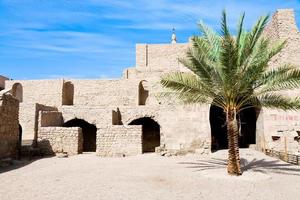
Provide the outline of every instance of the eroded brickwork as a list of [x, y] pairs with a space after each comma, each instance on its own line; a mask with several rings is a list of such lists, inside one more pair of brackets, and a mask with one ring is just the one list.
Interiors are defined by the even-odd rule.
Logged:
[[0, 158], [11, 157], [16, 157], [17, 155], [18, 146], [19, 138], [19, 125], [18, 118], [19, 104], [18, 100], [9, 94], [1, 94], [0, 92]]
[[70, 155], [74, 155], [77, 154], [82, 153], [83, 145], [82, 133], [81, 128], [71, 127], [72, 128], [58, 127], [42, 127], [39, 129], [38, 138], [38, 145], [41, 149], [42, 153], [46, 155], [53, 155], [56, 153], [66, 152]]

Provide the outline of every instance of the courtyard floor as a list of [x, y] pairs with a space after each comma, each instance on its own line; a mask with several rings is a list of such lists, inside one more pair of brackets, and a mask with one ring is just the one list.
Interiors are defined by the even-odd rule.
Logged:
[[193, 155], [181, 157], [162, 157], [154, 154], [150, 154], [121, 158], [101, 158], [93, 154], [84, 154], [67, 158], [47, 158], [36, 160], [32, 162], [22, 162], [12, 167], [0, 170], [0, 200], [46, 200], [50, 199], [63, 200], [97, 200], [150, 200], [154, 199], [161, 200], [192, 200], [206, 199], [210, 200], [219, 199], [242, 200], [246, 199], [257, 200], [267, 200], [300, 199], [300, 166], [293, 166], [250, 149], [242, 149], [241, 154], [244, 172], [243, 176], [237, 177], [231, 177], [226, 174], [226, 163], [227, 151], [219, 151], [206, 158], [202, 158]]

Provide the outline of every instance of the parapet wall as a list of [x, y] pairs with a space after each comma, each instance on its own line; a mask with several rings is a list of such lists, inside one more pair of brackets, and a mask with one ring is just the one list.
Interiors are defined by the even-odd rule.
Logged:
[[120, 156], [118, 155], [130, 156], [135, 155], [142, 154], [142, 127], [141, 125], [129, 126], [125, 126], [119, 125], [121, 126], [113, 126], [105, 128], [102, 128], [98, 129], [97, 134], [97, 155], [102, 156]]
[[62, 80], [15, 80], [13, 81], [6, 81], [6, 85], [5, 88], [7, 89], [11, 89], [15, 83], [19, 83], [22, 85], [23, 89], [23, 102], [27, 104], [32, 104], [37, 103], [49, 106], [57, 107], [62, 105], [62, 97], [63, 85], [64, 81]]
[[181, 65], [178, 60], [179, 58], [183, 58], [189, 46], [188, 42], [185, 44], [137, 44], [136, 47], [136, 67], [138, 70], [149, 71], [158, 71], [165, 72], [178, 70], [181, 71], [186, 71], [186, 68]]
[[44, 155], [53, 155], [56, 153], [66, 152], [70, 155], [73, 155], [82, 153], [83, 147], [83, 137], [81, 128], [75, 127], [70, 128], [60, 127], [42, 127], [39, 129], [38, 138], [38, 145], [41, 149]]
[[0, 94], [0, 158], [11, 157], [16, 157], [17, 155], [18, 148], [19, 142], [19, 123], [18, 118], [19, 106], [19, 102], [9, 94]]

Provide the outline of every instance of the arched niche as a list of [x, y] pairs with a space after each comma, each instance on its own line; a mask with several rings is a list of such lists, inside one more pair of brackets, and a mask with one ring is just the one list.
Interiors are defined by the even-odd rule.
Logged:
[[62, 92], [62, 105], [73, 105], [74, 103], [74, 86], [72, 82], [64, 82]]
[[134, 120], [129, 123], [129, 125], [142, 125], [142, 152], [145, 153], [151, 152], [155, 152], [155, 148], [160, 146], [161, 142], [160, 125], [150, 117], [143, 117]]
[[147, 101], [149, 95], [149, 91], [148, 82], [145, 80], [141, 81], [140, 82], [138, 88], [138, 105], [146, 105], [146, 101]]
[[21, 84], [19, 83], [15, 83], [14, 85], [13, 83], [12, 90], [12, 94], [15, 98], [19, 100], [19, 102], [23, 102], [23, 88]]

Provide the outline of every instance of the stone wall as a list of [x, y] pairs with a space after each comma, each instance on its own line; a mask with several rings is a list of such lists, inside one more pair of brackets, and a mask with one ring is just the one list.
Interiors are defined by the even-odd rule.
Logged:
[[60, 127], [42, 127], [39, 129], [38, 138], [38, 145], [41, 149], [44, 154], [47, 155], [54, 155], [55, 153], [66, 152], [70, 155], [73, 155], [82, 153], [83, 147], [83, 137], [81, 128], [75, 127], [70, 128]]
[[5, 81], [9, 79], [8, 78], [0, 75], [0, 91], [4, 89], [5, 87]]
[[36, 140], [37, 138], [38, 126], [39, 112], [42, 111], [57, 111], [57, 108], [35, 103], [28, 103], [22, 102], [24, 103], [20, 103], [20, 117], [19, 115], [20, 124], [22, 128], [22, 140]]
[[23, 89], [23, 102], [27, 104], [32, 104], [37, 103], [49, 106], [56, 107], [61, 106], [62, 104], [62, 100], [63, 94], [62, 96], [63, 86], [64, 80], [13, 80], [11, 81], [6, 81], [6, 89], [12, 88], [15, 83], [19, 83], [22, 85]]
[[63, 119], [62, 114], [61, 112], [53, 111], [40, 111], [39, 114], [39, 127], [48, 127], [52, 126], [55, 127], [62, 126], [63, 124]]
[[160, 125], [161, 145], [165, 146], [167, 149], [178, 150], [210, 149], [210, 143], [211, 133], [209, 119], [209, 106], [185, 105], [177, 105], [175, 106], [149, 106], [127, 107], [119, 107], [121, 118], [123, 124], [127, 125], [134, 120], [146, 117], [150, 117]]
[[108, 106], [106, 107], [86, 106], [70, 106], [72, 107], [66, 106], [59, 108], [63, 115], [63, 121], [64, 123], [75, 118], [82, 119], [88, 122], [88, 123], [96, 125], [96, 127], [100, 128], [101, 127], [107, 127], [112, 125], [113, 123], [113, 110], [117, 110], [117, 107], [112, 107]]
[[140, 154], [142, 153], [142, 126], [125, 126], [119, 125], [121, 126], [113, 126], [105, 128], [102, 128], [98, 129], [97, 134], [97, 155], [102, 156], [124, 156], [122, 155], [128, 156]]
[[138, 87], [139, 81], [135, 80], [125, 80], [119, 79], [121, 80], [70, 80], [74, 85], [74, 105], [79, 106], [95, 106], [99, 107], [102, 106], [137, 105]]
[[284, 111], [269, 109], [262, 109], [258, 118], [257, 123], [257, 135], [256, 140], [258, 150], [271, 149], [278, 151], [282, 151], [286, 149], [289, 153], [298, 153], [300, 149], [300, 144], [298, 138], [300, 130], [300, 113], [293, 111]]
[[169, 71], [187, 71], [187, 69], [180, 64], [178, 60], [179, 58], [183, 58], [190, 44], [186, 43], [184, 44], [137, 44], [136, 47], [136, 65], [137, 69], [141, 70], [150, 71], [160, 71], [164, 72]]
[[17, 156], [18, 147], [19, 141], [19, 125], [18, 116], [19, 106], [19, 102], [9, 94], [1, 94], [0, 92], [0, 158], [9, 157], [13, 157]]

